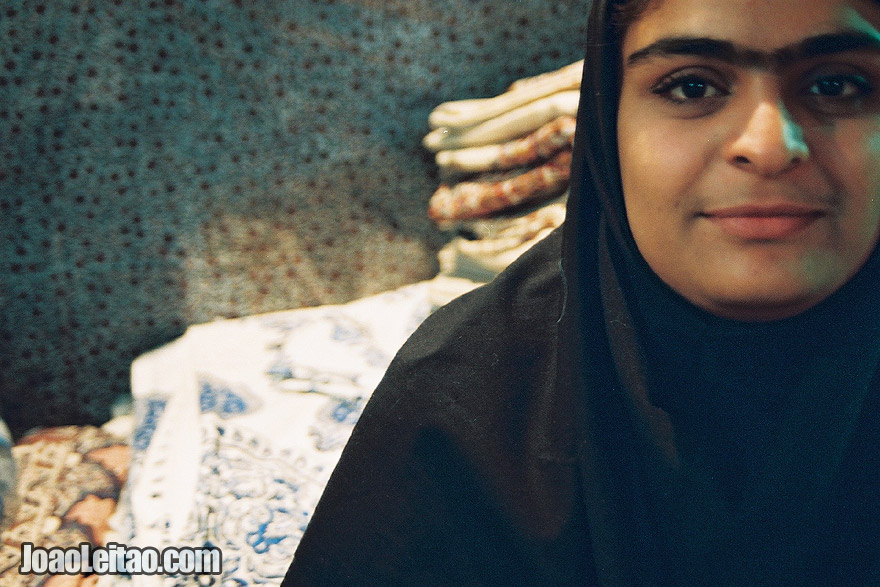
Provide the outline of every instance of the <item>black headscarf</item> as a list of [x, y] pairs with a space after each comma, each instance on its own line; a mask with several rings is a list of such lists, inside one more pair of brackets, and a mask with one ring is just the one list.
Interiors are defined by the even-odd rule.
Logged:
[[579, 114], [572, 193], [563, 242], [567, 300], [562, 339], [578, 342], [560, 347], [561, 382], [584, 391], [582, 473], [599, 576], [607, 585], [863, 585], [880, 551], [878, 452], [880, 448], [876, 371], [880, 354], [880, 310], [876, 301], [880, 279], [880, 257], [875, 251], [858, 274], [830, 298], [797, 317], [769, 323], [742, 323], [709, 315], [683, 300], [656, 277], [639, 254], [626, 221], [617, 155], [616, 116], [620, 84], [621, 40], [609, 14], [614, 2], [598, 1], [593, 7]]
[[778, 322], [746, 324], [711, 316], [681, 299], [651, 272], [632, 241], [623, 204], [616, 141], [620, 40], [609, 16], [610, 2], [597, 1], [591, 16], [566, 225], [537, 245], [489, 285], [451, 303], [431, 316], [401, 350], [361, 417], [302, 540], [283, 584], [289, 586], [610, 586], [879, 585], [880, 544], [880, 395], [875, 377], [880, 349], [880, 315], [875, 300], [880, 274], [876, 252], [852, 280], [827, 300], [799, 316]]

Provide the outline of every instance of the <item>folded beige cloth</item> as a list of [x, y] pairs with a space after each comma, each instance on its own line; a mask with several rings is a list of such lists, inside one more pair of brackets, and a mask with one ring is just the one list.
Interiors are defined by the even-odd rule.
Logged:
[[469, 241], [457, 236], [438, 252], [438, 260], [442, 274], [458, 278], [462, 278], [476, 282], [486, 282], [490, 281], [527, 250], [542, 238], [548, 235], [552, 230], [548, 229], [531, 241], [524, 242], [512, 248], [496, 247], [489, 241]]
[[455, 224], [459, 233], [468, 233], [470, 241], [488, 241], [505, 242], [508, 247], [514, 246], [531, 239], [541, 230], [561, 226], [565, 218], [566, 202], [567, 194], [561, 196], [518, 215], [510, 216], [499, 216], [461, 221]]
[[545, 237], [564, 221], [565, 213], [565, 203], [555, 202], [519, 218], [511, 219], [494, 236], [473, 240], [457, 237], [441, 249], [438, 255], [441, 274], [476, 281], [489, 281], [535, 243]]
[[[508, 87], [508, 92], [517, 91], [532, 85], [559, 87], [565, 89], [568, 87], [575, 88], [579, 88], [582, 80], [582, 74], [584, 66], [584, 59], [578, 61], [563, 67], [557, 70], [543, 73], [515, 81]], [[570, 87], [566, 84], [572, 84]]]
[[442, 171], [466, 173], [503, 170], [534, 164], [551, 156], [561, 150], [572, 145], [576, 122], [576, 118], [569, 116], [561, 116], [542, 126], [536, 131], [523, 138], [500, 144], [441, 151], [436, 154], [436, 162]]
[[552, 120], [561, 116], [576, 116], [579, 98], [579, 90], [569, 90], [553, 94], [506, 112], [498, 116], [475, 125], [463, 128], [440, 127], [430, 132], [423, 140], [423, 145], [431, 151], [438, 151], [506, 142], [534, 131]]
[[557, 70], [514, 82], [506, 92], [492, 98], [463, 100], [447, 102], [436, 107], [429, 116], [429, 123], [432, 128], [446, 127], [451, 128], [460, 128], [474, 125], [492, 118], [536, 100], [562, 91], [576, 89], [580, 87], [583, 64], [583, 60]]
[[448, 275], [441, 272], [432, 279], [428, 281], [428, 298], [433, 308], [438, 308], [448, 303], [454, 299], [484, 284], [493, 278], [495, 274], [479, 274], [479, 279], [473, 279], [469, 277], [454, 275]]

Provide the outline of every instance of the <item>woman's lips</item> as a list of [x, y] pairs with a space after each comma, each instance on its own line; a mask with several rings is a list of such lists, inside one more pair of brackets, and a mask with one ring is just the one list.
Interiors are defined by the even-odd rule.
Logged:
[[701, 214], [727, 234], [746, 240], [780, 240], [791, 236], [806, 228], [825, 213], [822, 209], [794, 204], [781, 204], [777, 205], [745, 205], [712, 210]]

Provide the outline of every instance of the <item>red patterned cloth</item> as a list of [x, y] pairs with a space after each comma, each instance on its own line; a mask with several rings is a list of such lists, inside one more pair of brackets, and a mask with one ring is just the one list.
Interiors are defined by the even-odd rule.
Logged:
[[2, 534], [0, 545], [0, 583], [5, 587], [43, 586], [50, 587], [92, 585], [97, 577], [19, 575], [21, 543], [29, 542], [42, 547], [71, 547], [87, 542], [97, 546], [104, 545], [104, 536], [126, 479], [130, 457], [129, 447], [122, 441], [98, 428], [69, 426], [43, 430], [24, 437], [13, 449], [19, 475], [18, 490], [20, 503]]
[[428, 214], [436, 222], [445, 222], [484, 217], [498, 211], [514, 207], [523, 203], [541, 200], [561, 194], [568, 186], [571, 161], [571, 151], [566, 150], [559, 153], [546, 163], [510, 179], [494, 182], [461, 182], [452, 186], [444, 184], [436, 191], [430, 200]]

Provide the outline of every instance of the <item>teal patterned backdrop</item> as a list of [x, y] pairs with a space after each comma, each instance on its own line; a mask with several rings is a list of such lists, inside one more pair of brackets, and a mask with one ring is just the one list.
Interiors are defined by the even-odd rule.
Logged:
[[181, 334], [187, 325], [217, 318], [344, 301], [430, 277], [436, 272], [434, 254], [445, 238], [428, 220], [424, 209], [438, 182], [431, 155], [420, 147], [429, 111], [442, 101], [496, 95], [517, 78], [553, 69], [581, 58], [588, 1], [502, 0], [271, 0], [10, 0], [0, 5], [0, 410], [16, 433], [35, 425], [98, 422], [108, 419], [112, 404], [128, 393], [129, 364], [134, 357]]

